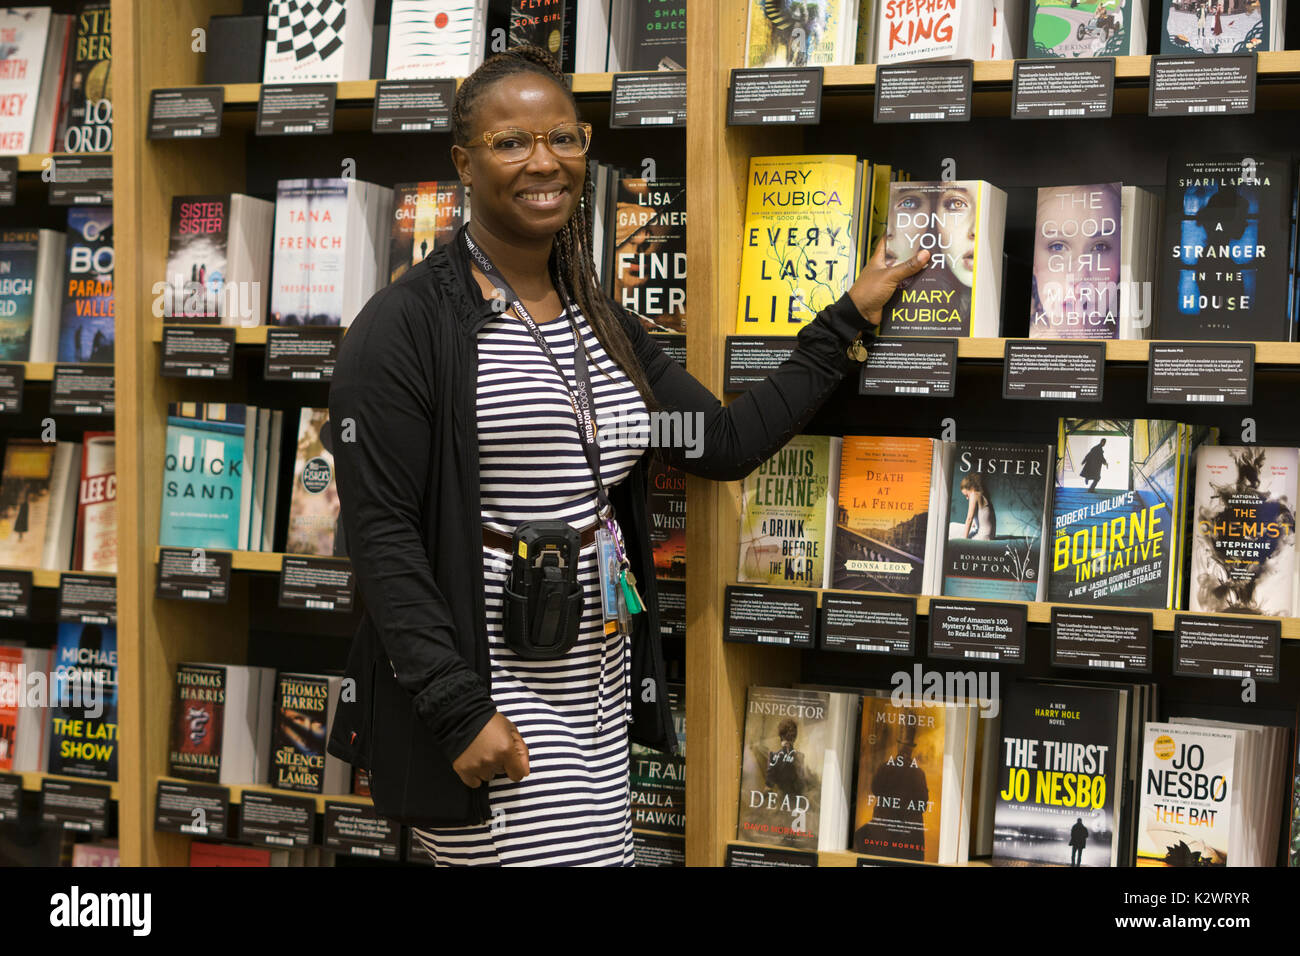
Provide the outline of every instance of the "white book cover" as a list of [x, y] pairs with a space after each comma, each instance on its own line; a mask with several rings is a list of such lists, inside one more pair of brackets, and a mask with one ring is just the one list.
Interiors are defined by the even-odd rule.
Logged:
[[70, 570], [80, 482], [82, 444], [71, 442], [57, 442], [50, 482], [50, 500], [41, 567], [50, 570]]
[[44, 61], [51, 24], [51, 7], [11, 8], [0, 9], [0, 155], [16, 155], [48, 151], [48, 143], [41, 149], [33, 149], [33, 134], [37, 120]]
[[267, 27], [263, 76], [263, 83], [330, 82], [365, 80], [369, 78], [375, 0], [268, 0]]
[[387, 80], [468, 77], [482, 60], [486, 17], [486, 0], [393, 0], [390, 23], [386, 73]]
[[989, 13], [988, 0], [950, 0], [942, 3], [881, 2], [877, 8], [876, 45], [876, 62], [883, 65], [897, 63], [964, 58], [985, 59], [992, 31], [992, 19]]
[[1137, 866], [1226, 866], [1232, 859], [1231, 829], [1234, 810], [1233, 798], [1239, 767], [1237, 761], [1237, 733], [1229, 730], [1176, 723], [1146, 723], [1141, 759], [1140, 800], [1137, 829]]

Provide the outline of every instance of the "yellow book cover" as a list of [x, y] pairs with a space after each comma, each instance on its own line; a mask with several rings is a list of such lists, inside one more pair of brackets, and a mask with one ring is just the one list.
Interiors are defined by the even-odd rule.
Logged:
[[904, 702], [912, 706], [896, 706], [891, 697], [863, 696], [859, 754], [858, 785], [852, 849], [856, 852], [914, 861], [937, 862], [939, 857], [946, 707], [924, 707], [920, 701]]
[[890, 183], [892, 179], [892, 167], [888, 165], [875, 165], [873, 169], [873, 183], [870, 230], [868, 241], [867, 256], [870, 257], [874, 252], [876, 243], [882, 239], [886, 231], [889, 206]]
[[[749, 0], [749, 10], [746, 65], [750, 68], [772, 68], [822, 66], [848, 62], [847, 49], [841, 46], [848, 25], [845, 18], [849, 16], [851, 0], [820, 0], [816, 3], [792, 3], [769, 0]], [[856, 34], [851, 42], [856, 47]]]
[[750, 161], [742, 253], [737, 326], [738, 334], [769, 335], [793, 335], [845, 292], [853, 279], [860, 162], [853, 155], [755, 156]]

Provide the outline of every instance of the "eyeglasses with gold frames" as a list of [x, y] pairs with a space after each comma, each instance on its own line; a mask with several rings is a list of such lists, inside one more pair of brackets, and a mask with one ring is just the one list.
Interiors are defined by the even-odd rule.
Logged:
[[538, 141], [545, 141], [552, 154], [561, 159], [572, 159], [585, 155], [590, 147], [592, 127], [589, 123], [569, 123], [557, 125], [543, 134], [515, 128], [508, 128], [482, 133], [482, 143], [470, 143], [466, 148], [486, 146], [496, 158], [503, 162], [512, 164], [523, 162], [531, 157]]

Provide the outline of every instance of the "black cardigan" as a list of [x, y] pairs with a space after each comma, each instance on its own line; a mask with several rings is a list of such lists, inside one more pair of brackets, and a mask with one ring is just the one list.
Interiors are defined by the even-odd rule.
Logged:
[[[344, 529], [363, 608], [363, 619], [354, 638], [328, 744], [329, 753], [370, 770], [372, 795], [379, 814], [409, 824], [445, 827], [487, 821], [487, 787], [466, 788], [451, 766], [493, 715], [482, 567], [476, 400], [477, 331], [496, 314], [472, 276], [468, 255], [458, 236], [368, 301], [343, 339], [330, 391], [330, 418], [338, 436], [334, 450]], [[636, 356], [661, 407], [704, 414], [702, 456], [688, 459], [684, 448], [660, 450], [665, 460], [692, 474], [718, 480], [740, 480], [797, 433], [856, 363], [845, 352], [852, 340], [875, 333], [846, 295], [799, 331], [797, 349], [788, 362], [726, 407], [665, 354], [634, 317], [619, 309]], [[667, 752], [675, 749], [660, 636], [647, 514], [646, 454], [611, 494], [648, 612], [634, 617], [631, 740]]]

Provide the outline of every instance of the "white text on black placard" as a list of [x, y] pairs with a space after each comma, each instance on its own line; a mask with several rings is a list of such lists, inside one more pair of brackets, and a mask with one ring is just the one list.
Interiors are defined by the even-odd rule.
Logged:
[[1017, 60], [1014, 65], [1012, 96], [1012, 119], [1107, 118], [1112, 115], [1115, 77], [1115, 60], [1109, 57], [1095, 59]]
[[972, 117], [973, 62], [969, 60], [938, 64], [887, 66], [877, 67], [874, 120], [878, 123], [935, 122], [968, 122]]
[[112, 205], [113, 199], [112, 154], [74, 155], [60, 155], [45, 158], [46, 168], [43, 174], [49, 183], [47, 201], [49, 205], [59, 206], [80, 205]]
[[236, 336], [236, 329], [229, 327], [187, 327], [165, 326], [162, 335], [161, 376], [166, 377], [230, 380], [233, 376]]
[[284, 608], [346, 612], [353, 610], [354, 596], [354, 576], [351, 564], [345, 559], [328, 559], [287, 555], [283, 559], [279, 590], [279, 606]]
[[12, 206], [16, 204], [18, 180], [18, 160], [16, 156], [0, 157], [0, 207]]
[[198, 548], [160, 548], [156, 592], [158, 598], [215, 603], [227, 603], [229, 596], [233, 554], [227, 551]]
[[19, 414], [22, 409], [26, 367], [21, 364], [0, 364], [0, 414]]
[[1253, 400], [1255, 343], [1185, 343], [1170, 344], [1154, 342], [1150, 346], [1148, 369], [1148, 402], [1155, 404], [1196, 404], [1249, 405]]
[[225, 91], [223, 86], [154, 89], [151, 93], [148, 126], [148, 139], [159, 140], [220, 138], [221, 133]]
[[30, 615], [33, 583], [32, 571], [9, 569], [1, 569], [0, 574], [0, 619], [9, 620], [27, 620]]
[[873, 342], [861, 367], [858, 385], [859, 394], [923, 396], [937, 398], [949, 398], [955, 396], [958, 344], [954, 339], [909, 339], [881, 338]]
[[1151, 612], [1135, 612], [1053, 607], [1051, 614], [1051, 666], [1130, 673], [1152, 673], [1153, 621]]
[[725, 866], [730, 868], [811, 867], [818, 867], [818, 854], [814, 852], [771, 847], [728, 845], [726, 855]]
[[658, 601], [658, 614], [660, 635], [664, 637], [686, 638], [686, 615], [685, 582], [680, 580], [660, 579], [656, 583], [656, 590]]
[[684, 837], [635, 831], [633, 835], [634, 851], [634, 862], [636, 867], [685, 867], [685, 841]]
[[154, 824], [156, 830], [202, 836], [223, 837], [228, 836], [228, 814], [230, 790], [226, 787], [185, 782], [159, 781], [157, 785]]
[[256, 126], [256, 135], [325, 135], [333, 131], [337, 87], [335, 83], [262, 85], [259, 97]]
[[268, 329], [265, 356], [264, 377], [269, 380], [310, 381], [327, 381], [332, 378], [342, 333], [340, 328], [292, 327]]
[[822, 67], [798, 67], [779, 69], [732, 69], [728, 107], [728, 125], [815, 125], [820, 122], [823, 73]]
[[392, 80], [377, 82], [372, 121], [372, 133], [418, 133], [445, 132], [451, 128], [451, 110], [456, 88], [455, 80], [432, 79], [428, 80]]
[[727, 336], [725, 343], [724, 391], [731, 393], [741, 392], [752, 385], [764, 380], [793, 354], [796, 343], [794, 337], [769, 337]]
[[1149, 116], [1222, 115], [1238, 115], [1255, 113], [1257, 58], [1256, 53], [1201, 56], [1166, 55], [1153, 57], [1150, 81]]
[[70, 831], [88, 833], [105, 833], [108, 829], [108, 814], [111, 791], [108, 785], [47, 779], [42, 780], [40, 806], [41, 822]]
[[65, 574], [60, 577], [59, 594], [59, 621], [89, 624], [116, 624], [116, 578], [112, 576]]
[[680, 127], [686, 125], [686, 75], [684, 71], [657, 71], [641, 73], [619, 73], [614, 75], [611, 96], [609, 124], [611, 128], [641, 128], [649, 126]]
[[379, 816], [373, 808], [357, 805], [331, 802], [326, 804], [324, 831], [324, 845], [328, 849], [347, 854], [375, 859], [396, 860], [400, 851], [400, 832], [397, 824]]
[[239, 812], [239, 835], [241, 840], [272, 847], [302, 847], [313, 843], [316, 813], [314, 799], [245, 790], [242, 796]]
[[929, 612], [929, 653], [932, 657], [1003, 663], [1024, 663], [1028, 609], [1022, 604], [932, 600]]
[[685, 368], [687, 362], [686, 343], [686, 336], [682, 333], [651, 333], [651, 338], [664, 352], [673, 361]]
[[[749, 588], [738, 586], [727, 586], [725, 595], [724, 640], [728, 642], [814, 648], [817, 607], [816, 592], [777, 588]], [[778, 554], [770, 560], [784, 560]]]
[[835, 594], [827, 593], [822, 598], [821, 648], [825, 650], [872, 654], [913, 656], [915, 651], [916, 602], [914, 598]]
[[12, 821], [18, 818], [21, 810], [22, 792], [22, 778], [19, 774], [0, 773], [0, 821]]
[[1177, 615], [1175, 622], [1175, 643], [1173, 671], [1176, 676], [1204, 677], [1234, 680], [1250, 679], [1268, 683], [1280, 681], [1280, 651], [1281, 631], [1280, 620]]
[[1006, 340], [1004, 350], [1003, 398], [1010, 399], [1100, 402], [1103, 394], [1106, 347], [1105, 342], [1088, 342], [1061, 340]]
[[59, 364], [54, 367], [53, 381], [50, 392], [50, 413], [56, 415], [112, 416], [115, 412], [115, 388], [114, 365], [84, 364], [79, 365]]

